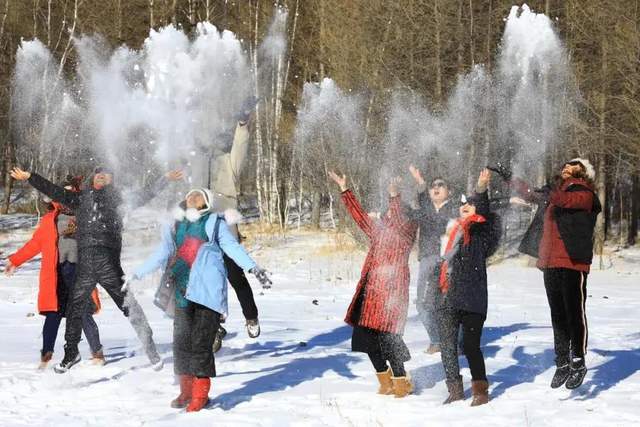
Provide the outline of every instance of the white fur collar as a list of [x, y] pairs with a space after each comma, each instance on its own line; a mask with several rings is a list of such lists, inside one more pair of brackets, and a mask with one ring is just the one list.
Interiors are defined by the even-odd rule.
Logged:
[[[209, 211], [205, 209], [200, 211], [193, 208], [187, 208], [186, 210], [179, 206], [173, 209], [173, 216], [176, 221], [181, 221], [185, 219], [191, 222], [195, 222], [199, 220], [203, 215]], [[228, 209], [224, 211], [224, 216], [225, 222], [229, 225], [234, 225], [239, 223], [242, 221], [243, 217], [241, 213], [235, 209]]]

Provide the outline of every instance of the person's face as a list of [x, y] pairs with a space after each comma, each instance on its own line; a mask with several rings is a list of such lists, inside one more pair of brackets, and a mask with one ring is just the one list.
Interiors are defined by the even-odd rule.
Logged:
[[437, 204], [442, 203], [449, 198], [449, 190], [445, 182], [441, 180], [435, 180], [431, 185], [429, 192], [430, 198], [432, 202]]
[[203, 196], [200, 192], [193, 192], [187, 196], [186, 201], [187, 208], [191, 208], [199, 210], [204, 208], [205, 206], [205, 200]]
[[576, 177], [580, 176], [583, 172], [582, 165], [578, 162], [567, 162], [563, 167], [561, 172], [561, 176], [564, 180], [572, 177]]
[[93, 184], [94, 187], [98, 189], [102, 188], [111, 184], [113, 179], [113, 175], [109, 173], [101, 172], [94, 175]]
[[465, 219], [475, 214], [476, 214], [476, 206], [468, 203], [466, 203], [459, 207], [460, 217], [463, 219]]

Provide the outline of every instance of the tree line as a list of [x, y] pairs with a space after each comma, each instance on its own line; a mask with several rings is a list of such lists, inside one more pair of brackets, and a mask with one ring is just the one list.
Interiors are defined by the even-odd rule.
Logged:
[[[298, 206], [311, 206], [311, 224], [319, 226], [321, 209], [333, 202], [323, 169], [316, 166], [313, 158], [296, 158], [295, 141], [298, 110], [305, 83], [319, 81], [328, 76], [344, 91], [359, 92], [364, 98], [362, 144], [374, 150], [384, 139], [392, 88], [423, 96], [431, 111], [441, 111], [460, 77], [482, 63], [487, 70], [493, 69], [509, 9], [520, 2], [501, 0], [277, 0], [238, 0], [0, 0], [0, 154], [4, 190], [3, 213], [9, 211], [12, 182], [8, 173], [19, 152], [23, 164], [40, 155], [37, 151], [20, 152], [22, 141], [11, 129], [12, 74], [19, 41], [36, 37], [46, 45], [59, 63], [60, 73], [73, 74], [76, 58], [72, 40], [82, 34], [100, 34], [113, 48], [123, 44], [138, 49], [152, 28], [173, 24], [190, 34], [198, 22], [206, 20], [238, 34], [255, 66], [258, 46], [268, 33], [275, 14], [285, 10], [289, 13], [283, 27], [288, 47], [261, 76], [256, 73], [253, 83], [263, 91], [253, 124], [252, 165], [242, 177], [242, 192], [255, 196], [262, 220], [286, 228], [292, 198]], [[576, 154], [576, 147], [587, 153], [597, 170], [597, 190], [605, 208], [597, 229], [600, 245], [606, 240], [624, 245], [636, 243], [640, 196], [640, 0], [531, 0], [526, 3], [535, 11], [551, 17], [569, 55], [572, 79], [579, 95], [576, 112], [561, 142], [548, 148], [543, 166], [548, 177], [552, 176], [560, 161]], [[60, 177], [70, 171], [54, 165], [50, 174]], [[364, 169], [355, 178], [364, 183], [373, 180]], [[478, 170], [468, 170], [467, 177], [476, 174]]]

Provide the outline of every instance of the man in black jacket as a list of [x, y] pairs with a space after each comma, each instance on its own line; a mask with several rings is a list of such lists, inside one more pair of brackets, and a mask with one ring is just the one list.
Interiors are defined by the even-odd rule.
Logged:
[[[97, 168], [89, 181], [89, 186], [78, 193], [69, 191], [52, 183], [39, 175], [14, 168], [11, 173], [13, 179], [26, 180], [35, 188], [52, 199], [72, 209], [76, 215], [79, 256], [75, 288], [68, 304], [65, 337], [65, 357], [54, 369], [58, 373], [64, 373], [80, 361], [78, 346], [81, 336], [81, 320], [90, 294], [98, 283], [104, 288], [122, 312], [129, 320], [142, 343], [154, 369], [161, 369], [162, 362], [152, 337], [152, 331], [142, 309], [132, 294], [122, 290], [124, 274], [120, 262], [120, 256], [122, 244], [122, 217], [120, 210], [123, 206], [123, 200], [118, 190], [112, 185], [113, 175], [109, 169]], [[134, 195], [133, 202], [134, 206], [141, 206], [153, 198], [157, 192], [166, 183], [165, 179], [178, 180], [182, 178], [182, 171], [171, 171], [163, 178]]]
[[411, 213], [411, 219], [419, 223], [419, 269], [416, 304], [419, 317], [426, 329], [430, 340], [430, 344], [426, 351], [429, 355], [440, 351], [440, 340], [437, 323], [434, 316], [440, 293], [438, 289], [437, 279], [434, 275], [434, 269], [440, 257], [441, 236], [445, 234], [447, 225], [451, 219], [456, 218], [458, 214], [458, 207], [449, 201], [450, 192], [447, 184], [442, 178], [436, 178], [431, 181], [431, 184], [427, 192], [427, 184], [419, 171], [414, 166], [410, 166], [410, 171], [418, 185], [418, 202], [419, 208]]

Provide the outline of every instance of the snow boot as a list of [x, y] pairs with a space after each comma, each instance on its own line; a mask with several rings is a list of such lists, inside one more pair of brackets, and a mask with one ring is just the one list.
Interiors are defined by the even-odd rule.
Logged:
[[50, 351], [46, 352], [42, 352], [41, 350], [41, 358], [39, 366], [38, 365], [38, 370], [43, 370], [47, 368], [49, 362], [52, 360], [53, 352]]
[[402, 398], [412, 393], [414, 389], [412, 384], [408, 376], [396, 377], [392, 376], [391, 378], [393, 386], [393, 392], [396, 398]]
[[247, 332], [250, 338], [257, 338], [260, 334], [261, 331], [258, 319], [254, 319], [250, 319], [246, 320], [246, 326]]
[[194, 376], [190, 375], [179, 375], [180, 385], [180, 393], [178, 397], [171, 402], [171, 408], [186, 408], [190, 401], [191, 401], [193, 385], [194, 380]]
[[222, 346], [222, 342], [227, 333], [226, 329], [221, 326], [219, 326], [218, 330], [215, 337], [212, 349], [213, 349], [214, 354], [215, 353], [220, 350], [221, 346]]
[[187, 412], [195, 412], [199, 411], [207, 405], [208, 401], [208, 394], [210, 390], [211, 383], [211, 379], [207, 377], [205, 378], [200, 378], [196, 377], [193, 381], [192, 388], [192, 395], [191, 400], [186, 409]]
[[106, 362], [103, 351], [102, 349], [94, 353], [92, 353], [91, 363], [98, 366], [103, 366], [107, 363]]
[[487, 380], [480, 380], [478, 381], [472, 381], [472, 394], [473, 396], [471, 404], [472, 407], [482, 405], [488, 403], [489, 399], [488, 389], [489, 385]]
[[572, 390], [577, 388], [581, 386], [586, 375], [587, 371], [584, 358], [573, 358], [570, 364], [570, 370], [568, 378], [566, 381], [565, 386], [568, 389]]
[[565, 383], [569, 377], [570, 371], [569, 365], [568, 363], [561, 366], [557, 366], [553, 377], [551, 383], [551, 388], [555, 389], [560, 387], [565, 384]]
[[449, 394], [448, 398], [442, 404], [449, 404], [456, 401], [463, 400], [465, 399], [464, 390], [462, 379], [462, 376], [459, 376], [457, 380], [451, 381], [447, 380], [446, 383]]
[[442, 352], [441, 351], [440, 346], [439, 344], [433, 344], [433, 343], [429, 345], [429, 346], [424, 352], [427, 354], [431, 355]]
[[384, 372], [375, 372], [378, 379], [380, 386], [377, 393], [384, 395], [389, 395], [394, 394], [394, 388], [392, 380], [392, 372], [390, 367]]
[[65, 354], [61, 362], [54, 366], [54, 371], [60, 374], [68, 372], [73, 366], [80, 362], [81, 358], [77, 348], [71, 348], [65, 345]]

